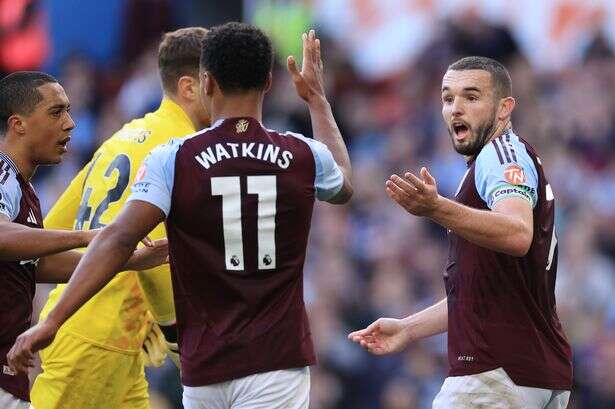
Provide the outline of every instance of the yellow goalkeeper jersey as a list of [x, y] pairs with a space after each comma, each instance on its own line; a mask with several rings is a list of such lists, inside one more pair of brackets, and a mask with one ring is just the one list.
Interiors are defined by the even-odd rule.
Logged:
[[[99, 147], [90, 161], [77, 175], [49, 212], [44, 222], [46, 228], [57, 229], [94, 229], [107, 225], [118, 215], [130, 193], [130, 186], [144, 158], [155, 146], [168, 142], [171, 138], [180, 137], [195, 132], [194, 126], [182, 108], [174, 102], [165, 98], [157, 110], [127, 124]], [[87, 341], [112, 350], [134, 353], [141, 349], [146, 330], [146, 311], [150, 309], [156, 320], [162, 323], [175, 321], [169, 266], [165, 265], [145, 272], [121, 272], [62, 326], [62, 331], [66, 331]], [[66, 285], [62, 283], [54, 289], [41, 313], [42, 320], [56, 304]], [[162, 223], [154, 229], [149, 236], [155, 240], [167, 236]]]

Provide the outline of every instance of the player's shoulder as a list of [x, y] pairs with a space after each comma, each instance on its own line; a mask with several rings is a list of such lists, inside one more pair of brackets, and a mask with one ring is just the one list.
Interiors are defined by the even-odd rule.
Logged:
[[511, 129], [500, 136], [495, 138], [485, 145], [477, 157], [476, 162], [477, 169], [504, 168], [515, 165], [523, 165], [533, 167], [533, 161], [524, 143]]
[[144, 118], [137, 118], [126, 123], [102, 144], [114, 144], [123, 143], [121, 144], [131, 143], [142, 144], [148, 140], [152, 132], [151, 128], [147, 124]]
[[19, 173], [18, 169], [11, 159], [6, 155], [0, 151], [0, 212], [10, 217], [13, 221], [17, 216], [19, 212], [19, 206], [23, 193], [22, 186], [18, 178]]
[[150, 164], [154, 161], [165, 162], [171, 159], [174, 159], [180, 148], [187, 142], [194, 139], [199, 136], [204, 134], [208, 129], [206, 129], [199, 131], [180, 137], [173, 138], [164, 143], [159, 144], [152, 149], [146, 159]]
[[171, 157], [174, 157], [179, 149], [185, 142], [188, 139], [184, 138], [174, 138], [165, 143], [160, 144], [153, 148], [150, 152], [147, 159], [149, 162], [156, 161], [167, 160]]
[[18, 178], [19, 173], [18, 169], [12, 160], [4, 153], [0, 152], [0, 186], [4, 192], [16, 193], [21, 192], [21, 185]]

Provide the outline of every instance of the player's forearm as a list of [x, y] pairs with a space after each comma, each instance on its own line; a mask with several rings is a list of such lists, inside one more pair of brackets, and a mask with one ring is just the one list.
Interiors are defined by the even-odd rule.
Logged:
[[67, 287], [55, 308], [47, 316], [59, 327], [83, 305], [88, 300], [109, 282], [123, 267], [133, 252], [138, 242], [138, 238], [127, 237], [119, 232], [115, 224], [111, 224], [100, 233], [92, 242], [83, 256], [68, 283]]
[[522, 256], [528, 252], [528, 236], [531, 243], [531, 231], [521, 217], [500, 213], [496, 211], [489, 211], [474, 209], [440, 196], [438, 205], [430, 216], [431, 219], [458, 235], [471, 242], [485, 248], [515, 256]]
[[[70, 250], [54, 254], [41, 258], [38, 264], [36, 275], [36, 282], [41, 283], [67, 283], [83, 257], [83, 253], [74, 250]], [[132, 255], [122, 267], [119, 271], [136, 270], [141, 269], [144, 263], [151, 264], [152, 262], [147, 258], [147, 254], [144, 255], [145, 248], [140, 251], [136, 251]], [[169, 278], [169, 288], [171, 286]]]
[[67, 283], [82, 257], [83, 253], [74, 250], [70, 250], [40, 258], [38, 265], [36, 275], [36, 283]]
[[403, 320], [410, 335], [411, 341], [415, 341], [435, 335], [440, 334], [447, 331], [448, 327], [448, 315], [447, 298], [444, 299], [433, 305], [415, 314], [408, 316]]
[[314, 97], [308, 104], [313, 131], [314, 138], [327, 146], [331, 153], [335, 161], [341, 169], [345, 179], [349, 183], [351, 183], [351, 165], [347, 149], [332, 112], [330, 105], [326, 98], [322, 97]]
[[6, 261], [13, 261], [33, 259], [68, 250], [87, 246], [89, 239], [87, 232], [66, 230], [52, 230], [33, 228], [10, 222], [2, 222], [0, 225], [0, 259]]

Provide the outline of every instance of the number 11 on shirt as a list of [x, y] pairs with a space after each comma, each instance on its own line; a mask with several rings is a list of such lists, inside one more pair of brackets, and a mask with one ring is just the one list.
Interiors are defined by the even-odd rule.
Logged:
[[[241, 193], [240, 176], [211, 178], [211, 190], [213, 196], [222, 196], [222, 211], [226, 269], [238, 271], [245, 270], [242, 232]], [[276, 186], [276, 176], [247, 176], [247, 194], [258, 194], [258, 218], [257, 222], [258, 234], [258, 270], [276, 269], [275, 224], [277, 191]]]

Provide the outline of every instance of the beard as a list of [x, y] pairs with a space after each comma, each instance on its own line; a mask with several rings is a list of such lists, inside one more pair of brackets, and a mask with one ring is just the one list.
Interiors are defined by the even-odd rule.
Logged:
[[484, 121], [478, 125], [475, 132], [471, 129], [472, 134], [468, 141], [464, 143], [458, 144], [455, 141], [454, 136], [455, 134], [453, 129], [449, 127], [449, 131], [455, 151], [461, 155], [473, 157], [479, 154], [482, 149], [489, 140], [495, 126], [496, 118], [496, 111], [494, 108], [491, 120]]

